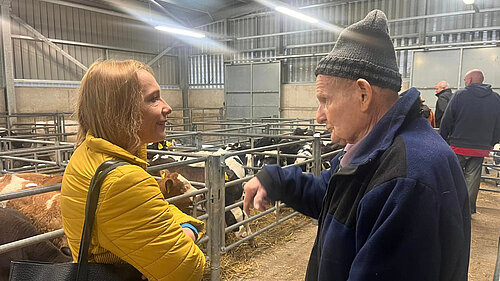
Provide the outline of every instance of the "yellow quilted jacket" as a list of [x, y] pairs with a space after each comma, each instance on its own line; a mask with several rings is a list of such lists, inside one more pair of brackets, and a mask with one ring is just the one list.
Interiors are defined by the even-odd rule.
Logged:
[[188, 237], [184, 235], [180, 225], [187, 222], [196, 227], [202, 236], [205, 230], [202, 222], [183, 213], [173, 205], [166, 202], [155, 179], [146, 172], [146, 147], [141, 147], [138, 157], [107, 141], [88, 134], [85, 141], [77, 148], [72, 156], [64, 174], [61, 191], [61, 208], [64, 228], [75, 262], [77, 258], [83, 225], [88, 187], [97, 167], [104, 161], [116, 159], [124, 160], [135, 165], [125, 165], [117, 168], [109, 173], [102, 184], [89, 253], [89, 261], [104, 263], [120, 263], [127, 262], [136, 268], [150, 280], [201, 280], [205, 264], [205, 257], [196, 244]]

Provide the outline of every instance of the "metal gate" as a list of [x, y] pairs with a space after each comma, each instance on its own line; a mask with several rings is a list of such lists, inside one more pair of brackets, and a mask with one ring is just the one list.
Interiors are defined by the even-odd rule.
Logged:
[[280, 83], [281, 79], [280, 66], [280, 61], [274, 62], [239, 64], [231, 64], [225, 65], [225, 98], [226, 118], [230, 119], [237, 118], [251, 118], [270, 117], [279, 118], [280, 114], [279, 110], [280, 104]]

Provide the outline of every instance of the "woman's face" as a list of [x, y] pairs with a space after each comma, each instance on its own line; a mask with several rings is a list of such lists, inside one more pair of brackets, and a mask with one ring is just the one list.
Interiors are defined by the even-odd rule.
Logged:
[[137, 74], [142, 90], [142, 96], [143, 100], [141, 104], [142, 120], [142, 124], [138, 132], [140, 139], [143, 144], [146, 143], [156, 142], [164, 140], [166, 136], [165, 129], [166, 117], [172, 110], [170, 106], [161, 98], [160, 92], [160, 88], [154, 77], [146, 70], [139, 70]]

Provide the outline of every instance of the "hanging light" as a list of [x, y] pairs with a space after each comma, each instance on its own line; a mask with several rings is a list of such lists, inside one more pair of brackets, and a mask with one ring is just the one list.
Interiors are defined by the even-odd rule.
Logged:
[[198, 38], [203, 38], [207, 37], [203, 33], [190, 30], [187, 29], [177, 28], [166, 26], [155, 26], [155, 29], [170, 33], [181, 35]]
[[468, 5], [471, 5], [475, 3], [475, 0], [463, 0], [464, 3]]
[[288, 15], [307, 22], [312, 23], [314, 24], [319, 22], [319, 20], [315, 18], [308, 16], [302, 13], [298, 12], [286, 7], [282, 6], [277, 6], [276, 5], [275, 10], [286, 15]]

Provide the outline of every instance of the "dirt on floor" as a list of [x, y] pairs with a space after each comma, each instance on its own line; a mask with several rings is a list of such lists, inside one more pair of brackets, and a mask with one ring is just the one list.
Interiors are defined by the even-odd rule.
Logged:
[[[223, 256], [221, 263], [222, 280], [249, 280], [253, 281], [272, 280], [295, 281], [304, 280], [308, 260], [314, 241], [317, 227], [311, 223], [311, 219], [299, 215], [291, 220], [255, 238], [255, 243], [251, 245], [245, 243]], [[477, 213], [472, 215], [471, 255], [469, 269], [469, 281], [492, 281], [497, 257], [500, 229], [500, 193], [480, 190], [477, 202]], [[497, 189], [493, 183], [484, 182], [480, 185], [484, 188]], [[203, 280], [210, 280], [208, 273]]]
[[248, 280], [252, 281], [271, 280], [289, 281], [290, 280], [304, 280], [308, 261], [317, 231], [317, 227], [308, 222], [308, 223], [291, 234], [292, 240], [279, 246], [275, 246], [264, 251], [254, 258], [257, 262], [257, 268], [259, 269], [252, 272], [252, 277], [245, 277], [232, 280]]
[[[476, 213], [471, 215], [471, 224], [472, 228], [471, 237], [471, 255], [469, 267], [469, 281], [489, 281], [493, 280], [494, 271], [498, 252], [500, 231], [500, 193], [488, 191], [480, 191], [478, 196]], [[494, 183], [484, 182], [480, 184], [482, 188], [497, 189]]]

